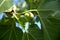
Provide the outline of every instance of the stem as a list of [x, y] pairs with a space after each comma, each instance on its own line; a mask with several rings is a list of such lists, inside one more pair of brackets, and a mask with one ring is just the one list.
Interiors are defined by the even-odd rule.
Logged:
[[29, 12], [36, 11], [36, 12], [40, 11], [44, 12], [45, 11], [53, 11], [55, 10], [47, 9], [39, 9], [41, 10], [37, 9], [30, 9], [32, 10], [28, 10], [21, 13], [22, 14], [26, 14], [24, 13]]
[[25, 14], [26, 12], [37, 11], [37, 9], [36, 9], [32, 10], [28, 10], [21, 13]]
[[[47, 40], [51, 40], [50, 36], [49, 35], [45, 25], [44, 22], [41, 17], [38, 11], [37, 11], [39, 18], [41, 22], [44, 34], [44, 39]], [[46, 37], [45, 38], [45, 36], [46, 36]]]
[[24, 29], [23, 23], [21, 22], [20, 21], [18, 17], [13, 13], [13, 15], [22, 27]]

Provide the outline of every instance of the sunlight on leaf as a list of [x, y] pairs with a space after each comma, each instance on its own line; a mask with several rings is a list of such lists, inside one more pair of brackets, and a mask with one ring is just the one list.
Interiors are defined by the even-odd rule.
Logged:
[[3, 12], [9, 9], [13, 4], [13, 0], [3, 0], [1, 1], [0, 2], [0, 10], [1, 8], [0, 12]]

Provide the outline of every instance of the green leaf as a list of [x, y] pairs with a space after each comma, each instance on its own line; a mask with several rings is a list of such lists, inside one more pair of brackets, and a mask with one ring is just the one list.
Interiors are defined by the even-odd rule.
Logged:
[[42, 5], [41, 5], [40, 9], [44, 9], [51, 10], [60, 10], [60, 2], [56, 1], [51, 1], [47, 2]]
[[35, 25], [30, 25], [29, 30], [28, 28], [28, 33], [25, 32], [23, 36], [23, 39], [26, 40], [44, 40], [43, 37], [43, 31], [37, 27], [36, 23]]
[[22, 35], [23, 33], [21, 29], [17, 27], [16, 26], [14, 19], [10, 18], [7, 18], [3, 17], [3, 18], [0, 22], [0, 40], [22, 40]]
[[32, 26], [33, 25], [31, 25], [28, 30], [29, 34], [29, 39], [32, 40], [44, 40], [43, 35], [43, 31], [41, 29], [40, 30], [36, 24]]
[[22, 40], [29, 40], [28, 35], [29, 34], [25, 32], [24, 34], [23, 32]]
[[[60, 25], [59, 27], [60, 23], [60, 20], [56, 18], [51, 16], [51, 15], [45, 18], [42, 18], [43, 16], [42, 17], [40, 13], [38, 14], [42, 25], [42, 29], [44, 37], [44, 40], [59, 40], [60, 36], [59, 37], [60, 29]], [[47, 13], [46, 15], [48, 15]], [[44, 15], [44, 14], [43, 13], [43, 15]]]
[[49, 10], [43, 10], [38, 12], [41, 12], [38, 14], [40, 14], [42, 18], [46, 18], [52, 14], [54, 14], [55, 11]]
[[0, 0], [0, 13], [5, 11], [9, 9], [11, 6], [12, 8], [13, 3], [13, 0]]
[[[40, 7], [40, 5], [45, 1], [43, 0], [24, 0], [26, 1], [28, 5], [28, 9], [36, 9]], [[38, 5], [37, 6], [37, 4], [38, 4]]]
[[54, 16], [55, 18], [60, 20], [60, 11], [56, 11], [52, 14], [53, 18]]
[[[26, 0], [27, 3], [28, 4], [28, 9], [37, 9], [39, 13], [37, 13], [38, 21], [40, 21], [41, 22], [41, 29], [39, 29], [39, 27], [35, 24], [35, 21], [31, 19], [30, 19], [27, 17], [27, 19], [25, 18], [25, 15], [24, 18], [22, 17], [18, 19], [21, 21], [24, 27], [25, 28], [25, 24], [27, 22], [27, 20], [30, 22], [29, 24], [30, 24], [29, 27], [27, 30], [25, 29], [26, 32], [23, 33], [22, 31], [23, 29], [21, 30], [20, 28], [16, 27], [16, 24], [15, 24], [16, 21], [14, 18], [9, 18], [8, 16], [7, 18], [4, 17], [3, 18], [2, 20], [0, 20], [0, 40], [60, 40], [60, 1], [58, 0], [56, 1], [56, 0]], [[2, 6], [0, 6], [0, 8], [1, 10], [0, 10], [0, 12], [6, 11], [5, 10], [9, 9], [12, 5], [10, 4], [12, 0], [4, 0], [4, 1], [1, 0], [0, 2], [0, 5], [1, 5], [1, 2], [4, 2]], [[1, 8], [3, 8], [2, 10]], [[39, 9], [37, 9], [38, 7]], [[34, 16], [36, 16], [35, 14]], [[8, 4], [6, 5], [6, 4]], [[37, 5], [37, 4], [39, 4]], [[20, 17], [20, 15], [19, 16]], [[10, 5], [9, 5], [10, 4]], [[9, 6], [8, 5], [9, 5]], [[41, 9], [41, 10], [40, 9]], [[40, 11], [39, 10], [40, 10]], [[30, 21], [29, 20], [30, 20]], [[32, 20], [32, 21], [31, 20]]]

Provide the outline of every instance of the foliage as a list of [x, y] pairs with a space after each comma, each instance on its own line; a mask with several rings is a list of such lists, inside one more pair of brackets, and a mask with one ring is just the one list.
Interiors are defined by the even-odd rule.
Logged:
[[[15, 4], [14, 5], [13, 0], [0, 0], [0, 13], [3, 13], [4, 14], [2, 18], [1, 20], [0, 18], [0, 40], [60, 40], [60, 0], [25, 0], [22, 2], [19, 1], [21, 0], [18, 0], [17, 4]], [[35, 22], [41, 22], [41, 26], [39, 29], [39, 25], [35, 24]], [[28, 24], [25, 23], [29, 22], [28, 23]], [[16, 24], [17, 23], [19, 24]]]

